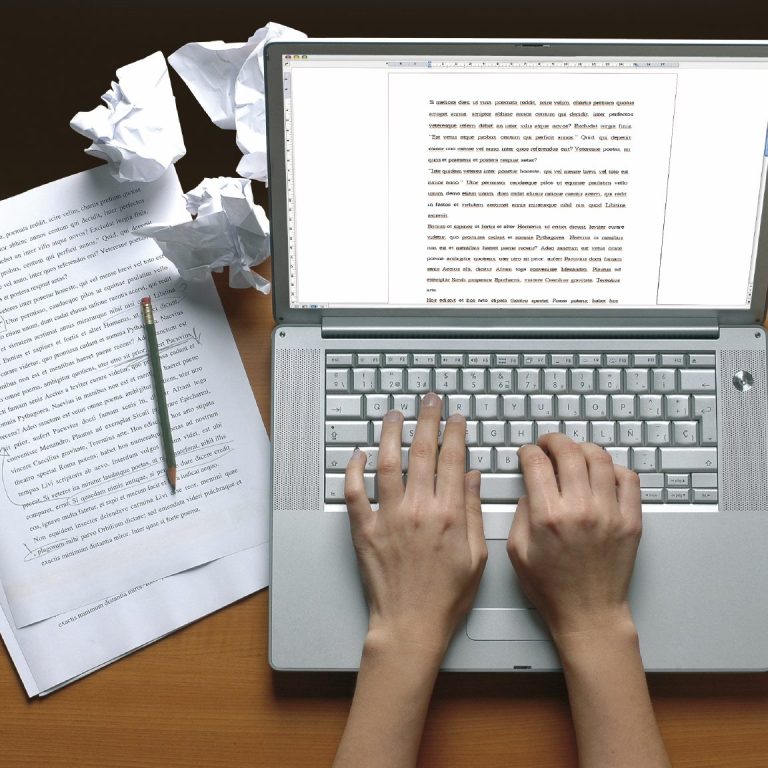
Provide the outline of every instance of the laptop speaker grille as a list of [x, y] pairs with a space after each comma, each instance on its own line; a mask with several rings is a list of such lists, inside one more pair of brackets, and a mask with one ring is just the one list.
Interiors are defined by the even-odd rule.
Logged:
[[274, 447], [274, 476], [273, 499], [275, 510], [316, 509], [321, 492], [322, 414], [323, 394], [321, 384], [321, 352], [316, 349], [279, 349], [275, 350], [274, 380], [273, 384], [275, 401], [273, 433]]
[[[767, 411], [765, 355], [755, 351], [728, 350], [721, 352], [719, 390], [722, 435], [721, 444], [721, 491], [720, 508], [724, 511], [768, 511], [768, 460], [765, 429]], [[752, 374], [754, 385], [746, 391], [739, 391], [734, 385], [733, 378], [736, 373], [743, 370]]]

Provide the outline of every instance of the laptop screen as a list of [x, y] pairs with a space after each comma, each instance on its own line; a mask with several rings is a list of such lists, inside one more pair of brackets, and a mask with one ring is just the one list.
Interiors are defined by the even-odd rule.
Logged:
[[533, 54], [513, 57], [307, 54], [283, 56], [286, 193], [291, 308], [472, 308], [489, 307], [750, 308], [758, 233], [768, 162], [768, 64], [765, 60], [680, 57], [545, 57]]

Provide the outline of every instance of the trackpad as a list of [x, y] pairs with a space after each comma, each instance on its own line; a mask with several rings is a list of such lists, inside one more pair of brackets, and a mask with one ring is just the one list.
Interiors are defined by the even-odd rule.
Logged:
[[478, 608], [470, 611], [467, 622], [467, 633], [471, 640], [551, 640], [550, 636], [545, 623], [536, 610], [524, 608]]

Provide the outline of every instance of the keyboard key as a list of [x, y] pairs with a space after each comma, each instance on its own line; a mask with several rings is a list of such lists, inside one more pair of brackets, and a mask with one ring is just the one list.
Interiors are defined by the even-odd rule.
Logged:
[[674, 441], [675, 445], [696, 445], [698, 442], [698, 426], [696, 422], [684, 421], [674, 422], [673, 429]]
[[611, 413], [614, 419], [633, 419], [636, 415], [636, 399], [634, 395], [619, 395], [615, 394], [610, 396], [611, 400]]
[[674, 369], [656, 368], [651, 370], [652, 384], [652, 388], [654, 392], [666, 393], [675, 391], [675, 373]]
[[434, 367], [437, 362], [437, 355], [434, 353], [413, 353], [413, 366], [424, 366]]
[[547, 368], [543, 372], [543, 388], [544, 392], [554, 393], [567, 391], [567, 370]]
[[518, 447], [498, 447], [494, 449], [496, 471], [501, 472], [515, 472], [519, 471]]
[[392, 409], [400, 411], [406, 419], [416, 419], [418, 414], [417, 407], [417, 399], [415, 395], [406, 394], [402, 395], [392, 395]]
[[404, 421], [402, 427], [401, 439], [402, 445], [411, 445], [415, 436], [417, 421]]
[[381, 363], [381, 357], [380, 353], [357, 353], [357, 366], [379, 366]]
[[461, 384], [463, 392], [473, 392], [480, 393], [485, 392], [485, 369], [466, 368], [461, 371]]
[[362, 416], [362, 395], [326, 395], [326, 417], [336, 419], [345, 418], [360, 419]]
[[463, 353], [442, 353], [440, 356], [440, 365], [445, 366], [464, 366], [464, 357]]
[[449, 416], [455, 413], [458, 413], [468, 418], [470, 417], [470, 411], [471, 397], [468, 395], [456, 395], [452, 394], [447, 396], [448, 402], [446, 412], [446, 416]]
[[351, 353], [327, 353], [326, 358], [326, 366], [344, 366], [351, 367], [353, 363], [353, 358]]
[[505, 419], [520, 419], [526, 417], [526, 395], [502, 395], [502, 414]]
[[505, 442], [505, 423], [500, 421], [488, 421], [480, 423], [480, 428], [481, 432], [480, 441], [483, 445], [490, 446], [503, 446]]
[[487, 367], [491, 365], [491, 355], [487, 354], [467, 353], [467, 364], [471, 367]]
[[404, 366], [408, 365], [408, 353], [386, 353], [384, 356], [384, 366]]
[[611, 421], [595, 421], [591, 423], [592, 440], [595, 444], [603, 446], [614, 445], [616, 441], [615, 434], [615, 422]]
[[690, 476], [687, 474], [665, 474], [665, 485], [669, 487], [690, 487]]
[[660, 355], [660, 362], [661, 366], [678, 368], [685, 366], [685, 355], [681, 353], [664, 353]]
[[495, 474], [493, 475], [482, 475], [480, 491], [481, 502], [500, 502], [513, 503], [518, 501], [526, 492], [522, 474]]
[[647, 447], [633, 447], [631, 451], [632, 469], [639, 473], [642, 472], [655, 472], [657, 468], [656, 455], [657, 448]]
[[594, 369], [575, 369], [571, 371], [571, 383], [570, 392], [583, 392], [585, 393], [594, 391]]
[[619, 392], [621, 389], [621, 371], [618, 369], [606, 369], [598, 369], [598, 391], [603, 393], [610, 392]]
[[714, 369], [702, 369], [700, 370], [680, 369], [680, 392], [701, 392], [710, 391], [714, 392], [715, 388], [715, 373]]
[[693, 502], [714, 503], [718, 501], [718, 494], [716, 489], [711, 489], [693, 488]]
[[700, 431], [701, 443], [705, 445], [717, 444], [717, 426], [716, 399], [714, 395], [693, 395], [693, 415], [699, 418], [701, 427]]
[[498, 418], [498, 395], [476, 395], [474, 398], [474, 414], [477, 419], [494, 419]]
[[343, 474], [326, 474], [325, 479], [325, 501], [331, 503], [344, 501], [344, 490], [345, 478]]
[[664, 399], [665, 403], [666, 416], [673, 419], [683, 419], [690, 416], [689, 395], [666, 395]]
[[638, 414], [640, 419], [650, 419], [662, 417], [662, 403], [663, 405], [662, 395], [638, 395]]
[[592, 367], [593, 366], [598, 366], [602, 365], [602, 354], [578, 354], [578, 365], [583, 367], [584, 366]]
[[559, 395], [556, 397], [557, 403], [557, 416], [561, 419], [577, 419], [582, 417], [580, 395]]
[[708, 367], [715, 368], [715, 355], [706, 353], [691, 353], [689, 356], [689, 366], [694, 367]]
[[519, 421], [517, 422], [509, 422], [510, 426], [510, 444], [519, 446], [533, 442], [533, 421]]
[[623, 446], [637, 446], [642, 444], [642, 426], [641, 422], [635, 421], [618, 421], [619, 439], [619, 444]]
[[565, 435], [575, 442], [588, 442], [588, 423], [585, 421], [568, 421], [563, 422]]
[[368, 419], [382, 419], [385, 414], [389, 409], [389, 396], [384, 394], [365, 395], [365, 414]]
[[497, 393], [510, 392], [512, 389], [512, 371], [508, 369], [498, 368], [494, 368], [489, 371], [489, 391]]
[[482, 472], [491, 472], [491, 448], [487, 447], [474, 447], [468, 449], [468, 470], [478, 470]]
[[532, 418], [539, 419], [547, 419], [553, 417], [554, 413], [554, 399], [552, 395], [529, 395], [529, 411]]
[[523, 366], [542, 367], [546, 365], [546, 354], [540, 353], [525, 353], [523, 356]]
[[442, 393], [454, 393], [458, 391], [457, 379], [458, 373], [457, 369], [449, 368], [439, 368], [434, 371], [435, 381], [435, 391]]
[[517, 392], [538, 392], [540, 389], [540, 369], [523, 368], [517, 369]]
[[425, 393], [429, 392], [431, 388], [430, 381], [430, 369], [425, 369], [412, 368], [406, 370], [406, 388], [408, 392], [420, 392]]
[[637, 367], [648, 366], [655, 366], [657, 363], [657, 357], [655, 353], [651, 354], [647, 353], [637, 353], [633, 355], [633, 365]]
[[583, 399], [583, 404], [585, 416], [589, 419], [603, 419], [607, 417], [608, 409], [608, 399], [606, 395], [585, 395]]
[[613, 353], [611, 354], [606, 354], [606, 365], [611, 366], [628, 367], [630, 363], [629, 362], [629, 354], [619, 353]]
[[467, 446], [477, 445], [479, 441], [478, 439], [479, 425], [478, 421], [473, 420], [471, 421], [466, 421], [465, 440]]
[[673, 503], [686, 503], [690, 501], [690, 492], [688, 488], [667, 488], [666, 493], [666, 501]]
[[404, 389], [404, 370], [399, 368], [384, 368], [380, 370], [380, 387], [383, 392], [402, 392]]
[[363, 393], [370, 392], [374, 392], [376, 388], [376, 370], [371, 368], [355, 368], [353, 371], [353, 391]]
[[[350, 459], [351, 459], [354, 449], [351, 447], [328, 447], [326, 450], [326, 462], [325, 467], [327, 471], [334, 472], [344, 472]], [[363, 449], [366, 455], [365, 471], [376, 471], [379, 447], [366, 446]]]
[[575, 354], [551, 354], [551, 366], [570, 367], [575, 365]]
[[670, 422], [666, 421], [648, 421], [646, 424], [646, 443], [649, 445], [667, 445], [671, 443]]
[[642, 472], [638, 474], [640, 481], [641, 488], [663, 488], [665, 484], [664, 474], [660, 473], [646, 472]]
[[363, 446], [368, 444], [368, 430], [369, 422], [365, 421], [336, 421], [331, 423], [326, 423], [326, 443], [335, 444], [344, 444], [356, 446]]
[[614, 464], [629, 468], [629, 448], [617, 447], [606, 447], [606, 451], [611, 457]]
[[326, 391], [335, 392], [345, 392], [349, 391], [349, 369], [330, 369], [326, 371]]
[[561, 422], [557, 421], [535, 421], [536, 429], [536, 440], [546, 434], [561, 432]]
[[717, 488], [718, 486], [717, 472], [710, 472], [704, 473], [696, 472], [691, 474], [691, 485], [695, 488]]
[[717, 449], [708, 447], [667, 447], [660, 449], [660, 470], [667, 472], [713, 470], [717, 470]]
[[641, 502], [659, 503], [663, 501], [663, 489], [659, 488], [641, 488]]
[[627, 392], [638, 393], [647, 392], [649, 388], [649, 378], [647, 369], [631, 368], [625, 370], [625, 387]]
[[494, 365], [501, 367], [515, 367], [519, 365], [519, 354], [496, 354], [494, 357]]

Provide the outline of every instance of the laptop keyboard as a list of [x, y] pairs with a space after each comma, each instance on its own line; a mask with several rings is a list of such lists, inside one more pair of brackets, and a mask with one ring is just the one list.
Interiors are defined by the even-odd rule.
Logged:
[[615, 462], [639, 472], [643, 503], [717, 503], [717, 444], [715, 355], [711, 353], [531, 353], [337, 352], [326, 353], [325, 502], [344, 502], [344, 471], [355, 447], [365, 450], [368, 457], [364, 476], [369, 499], [376, 501], [376, 470], [383, 415], [391, 408], [404, 413], [401, 456], [403, 471], [407, 473], [409, 448], [414, 436], [421, 398], [432, 390], [443, 397], [443, 419], [457, 412], [466, 417], [467, 468], [481, 471], [481, 500], [485, 503], [515, 503], [526, 492], [517, 456], [518, 448], [550, 432], [562, 432], [575, 441], [590, 441], [604, 447]]

